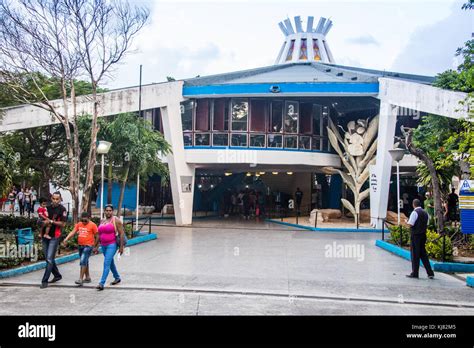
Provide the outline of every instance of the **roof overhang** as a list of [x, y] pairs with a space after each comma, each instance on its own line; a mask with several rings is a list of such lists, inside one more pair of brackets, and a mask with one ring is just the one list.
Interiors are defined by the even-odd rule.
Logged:
[[268, 97], [291, 96], [377, 96], [379, 92], [379, 83], [369, 82], [371, 83], [331, 82], [295, 83], [282, 83], [277, 82], [273, 83], [243, 84], [228, 84], [193, 86], [183, 86], [183, 97], [190, 98], [223, 97]]

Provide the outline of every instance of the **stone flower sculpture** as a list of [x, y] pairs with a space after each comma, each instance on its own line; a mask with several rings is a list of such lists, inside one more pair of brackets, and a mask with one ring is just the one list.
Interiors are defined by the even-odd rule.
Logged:
[[344, 136], [342, 137], [338, 129], [329, 117], [328, 135], [330, 143], [340, 157], [343, 165], [348, 172], [331, 167], [325, 167], [324, 170], [327, 174], [340, 174], [343, 180], [351, 190], [353, 192], [354, 202], [352, 203], [345, 199], [341, 199], [343, 206], [353, 214], [355, 222], [360, 213], [360, 203], [369, 196], [370, 192], [369, 188], [361, 192], [363, 186], [369, 177], [369, 165], [374, 164], [377, 145], [376, 133], [377, 134], [379, 116], [377, 114], [369, 123], [369, 119], [364, 120], [350, 121], [347, 125], [347, 132], [341, 127], [344, 131]]

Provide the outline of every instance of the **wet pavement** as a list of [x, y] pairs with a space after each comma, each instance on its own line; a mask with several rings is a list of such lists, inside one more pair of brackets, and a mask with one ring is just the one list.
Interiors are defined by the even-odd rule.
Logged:
[[447, 274], [437, 273], [434, 280], [429, 280], [424, 269], [420, 269], [420, 279], [409, 279], [404, 276], [410, 272], [410, 263], [375, 246], [375, 240], [381, 236], [372, 233], [320, 232], [307, 231], [267, 222], [214, 219], [201, 219], [194, 222], [192, 227], [175, 227], [172, 220], [154, 220], [153, 231], [158, 233], [158, 239], [129, 248], [128, 253], [116, 261], [123, 282], [116, 286], [107, 286], [104, 292], [97, 292], [94, 288], [101, 274], [103, 255], [93, 256], [90, 261], [92, 283], [79, 289], [74, 284], [79, 272], [78, 261], [59, 266], [64, 279], [44, 290], [38, 290], [43, 270], [0, 280], [0, 315], [49, 314], [61, 315], [74, 314], [90, 314], [241, 315], [359, 315], [377, 314], [440, 315], [474, 315], [473, 289], [467, 287], [463, 281]]

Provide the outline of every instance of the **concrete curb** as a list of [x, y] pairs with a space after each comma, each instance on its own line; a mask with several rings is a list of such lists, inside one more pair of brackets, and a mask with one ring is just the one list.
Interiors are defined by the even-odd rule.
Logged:
[[[449, 273], [453, 273], [457, 272], [462, 273], [474, 273], [474, 264], [457, 263], [449, 262], [442, 262], [430, 260], [430, 264], [434, 271]], [[376, 240], [375, 245], [398, 256], [410, 261], [411, 259], [411, 252], [400, 247], [382, 240]], [[422, 265], [421, 261], [419, 265]], [[473, 281], [473, 286], [474, 284], [474, 278]]]
[[363, 228], [358, 229], [354, 228], [322, 228], [306, 226], [280, 221], [272, 219], [265, 219], [265, 222], [266, 221], [279, 224], [297, 228], [313, 231], [320, 232], [343, 232], [360, 233], [358, 232], [367, 233], [381, 233], [382, 231], [381, 229]]
[[[2, 279], [27, 273], [46, 268], [46, 264], [45, 260], [40, 262], [0, 272], [0, 279]], [[127, 247], [139, 244], [159, 238], [155, 232], [151, 234], [139, 235], [139, 236], [129, 240], [127, 244]], [[57, 265], [63, 264], [69, 262], [79, 259], [79, 254], [80, 253], [76, 252], [65, 256], [57, 257], [55, 260]], [[99, 248], [99, 253], [101, 252], [101, 248]]]
[[[173, 216], [162, 216], [164, 217], [159, 216], [156, 216], [152, 217], [152, 220], [172, 220], [176, 218]], [[210, 215], [206, 216], [198, 216], [192, 218], [194, 219], [203, 219], [210, 218], [219, 217], [219, 215]], [[138, 220], [140, 221], [148, 219], [148, 217], [146, 216], [139, 216]], [[124, 221], [131, 221], [135, 219], [135, 218], [130, 217], [126, 217], [125, 219], [124, 217]]]
[[466, 281], [466, 285], [470, 287], [474, 287], [474, 276], [467, 276]]

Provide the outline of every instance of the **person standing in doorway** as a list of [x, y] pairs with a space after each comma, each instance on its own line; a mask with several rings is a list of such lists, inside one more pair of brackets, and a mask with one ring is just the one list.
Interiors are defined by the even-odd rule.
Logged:
[[414, 209], [411, 214], [408, 221], [408, 225], [410, 225], [411, 237], [411, 249], [412, 272], [406, 277], [411, 278], [419, 278], [419, 274], [420, 258], [427, 273], [429, 279], [434, 279], [434, 273], [431, 267], [425, 246], [427, 237], [426, 235], [428, 220], [428, 215], [426, 211], [422, 209], [420, 200], [414, 199], [412, 204]]
[[48, 219], [47, 224], [51, 227], [49, 234], [51, 238], [49, 239], [43, 237], [42, 240], [43, 251], [45, 256], [47, 265], [43, 276], [40, 288], [43, 289], [47, 287], [51, 273], [52, 273], [54, 277], [50, 283], [56, 282], [63, 279], [55, 262], [55, 258], [59, 244], [59, 239], [63, 231], [67, 217], [66, 209], [61, 204], [62, 198], [60, 192], [54, 192], [51, 197], [51, 204], [47, 207]]

